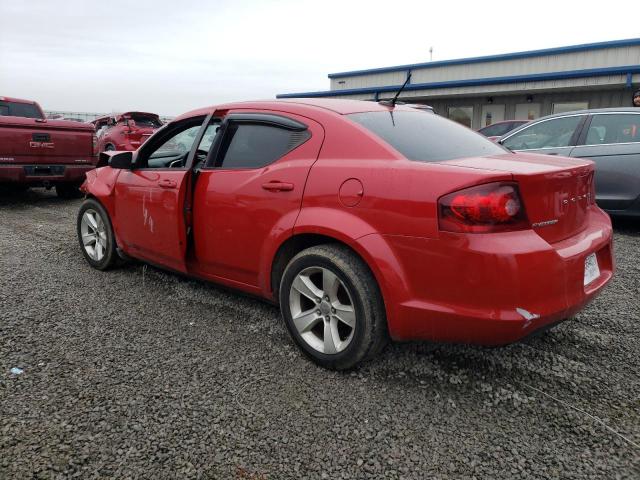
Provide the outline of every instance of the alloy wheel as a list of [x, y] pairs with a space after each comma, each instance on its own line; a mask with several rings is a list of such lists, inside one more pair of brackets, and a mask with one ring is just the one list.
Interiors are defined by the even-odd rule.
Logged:
[[343, 282], [330, 269], [319, 267], [310, 267], [301, 271], [295, 278], [292, 284], [289, 297], [289, 307], [294, 326], [302, 339], [312, 348], [321, 353], [330, 355], [340, 353], [348, 347], [353, 338], [357, 321], [355, 309], [351, 294]]
[[84, 249], [91, 259], [98, 262], [104, 258], [107, 247], [107, 234], [104, 222], [99, 213], [92, 209], [87, 209], [84, 213], [81, 220], [81, 236]]

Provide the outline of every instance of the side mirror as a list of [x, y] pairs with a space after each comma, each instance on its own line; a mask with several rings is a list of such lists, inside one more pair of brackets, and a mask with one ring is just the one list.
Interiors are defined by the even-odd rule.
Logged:
[[133, 152], [128, 151], [115, 154], [110, 157], [108, 164], [111, 168], [118, 169], [122, 169], [131, 170], [133, 165]]

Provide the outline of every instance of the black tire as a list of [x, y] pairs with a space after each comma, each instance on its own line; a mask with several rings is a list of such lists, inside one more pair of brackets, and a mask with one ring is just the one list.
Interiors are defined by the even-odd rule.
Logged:
[[[343, 370], [350, 369], [380, 353], [389, 340], [383, 300], [375, 278], [364, 262], [348, 248], [338, 244], [327, 244], [309, 248], [296, 255], [288, 264], [281, 279], [279, 293], [280, 307], [285, 324], [295, 342], [305, 355], [322, 367], [335, 370]], [[355, 318], [352, 336], [344, 350], [334, 353], [326, 354], [315, 348], [303, 338], [294, 324], [290, 299], [295, 303], [295, 299], [292, 299], [292, 284], [301, 272], [311, 271], [315, 268], [328, 270], [340, 280], [355, 313]], [[311, 312], [316, 306], [310, 306]]]
[[[83, 202], [78, 213], [76, 226], [79, 244], [82, 252], [87, 262], [94, 268], [101, 270], [106, 270], [116, 265], [119, 259], [116, 248], [117, 248], [112, 226], [107, 212], [99, 202], [91, 197]], [[103, 247], [104, 251], [104, 255], [99, 259], [92, 258], [85, 247], [82, 236], [82, 220], [84, 215], [87, 211], [94, 212], [99, 216], [104, 226], [104, 230], [107, 244]]]
[[55, 187], [57, 196], [62, 199], [75, 199], [80, 198], [84, 195], [79, 189], [80, 184], [72, 184], [66, 183], [64, 184], [57, 184]]
[[116, 150], [115, 146], [111, 144], [107, 144], [104, 149], [104, 151], [114, 151]]

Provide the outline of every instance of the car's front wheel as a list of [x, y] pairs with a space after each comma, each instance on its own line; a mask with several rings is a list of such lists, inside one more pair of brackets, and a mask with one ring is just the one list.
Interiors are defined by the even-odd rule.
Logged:
[[380, 352], [388, 340], [386, 319], [383, 301], [375, 279], [369, 269], [360, 258], [347, 248], [339, 245], [321, 245], [303, 250], [289, 262], [282, 277], [279, 293], [280, 306], [286, 326], [299, 348], [316, 363], [326, 368], [340, 370], [349, 369]]
[[88, 263], [93, 267], [99, 270], [105, 270], [115, 265], [118, 258], [115, 239], [111, 223], [107, 213], [103, 206], [99, 202], [91, 198], [86, 200], [81, 206], [77, 218], [77, 233], [82, 252]]

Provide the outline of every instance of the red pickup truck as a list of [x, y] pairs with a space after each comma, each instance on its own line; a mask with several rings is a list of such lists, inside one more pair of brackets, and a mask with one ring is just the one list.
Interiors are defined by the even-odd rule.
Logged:
[[79, 195], [78, 188], [85, 179], [85, 173], [97, 165], [97, 141], [93, 125], [79, 122], [46, 119], [42, 110], [36, 102], [0, 96], [0, 188], [5, 187], [20, 189], [36, 186], [55, 187], [58, 195], [63, 198], [71, 198]]

